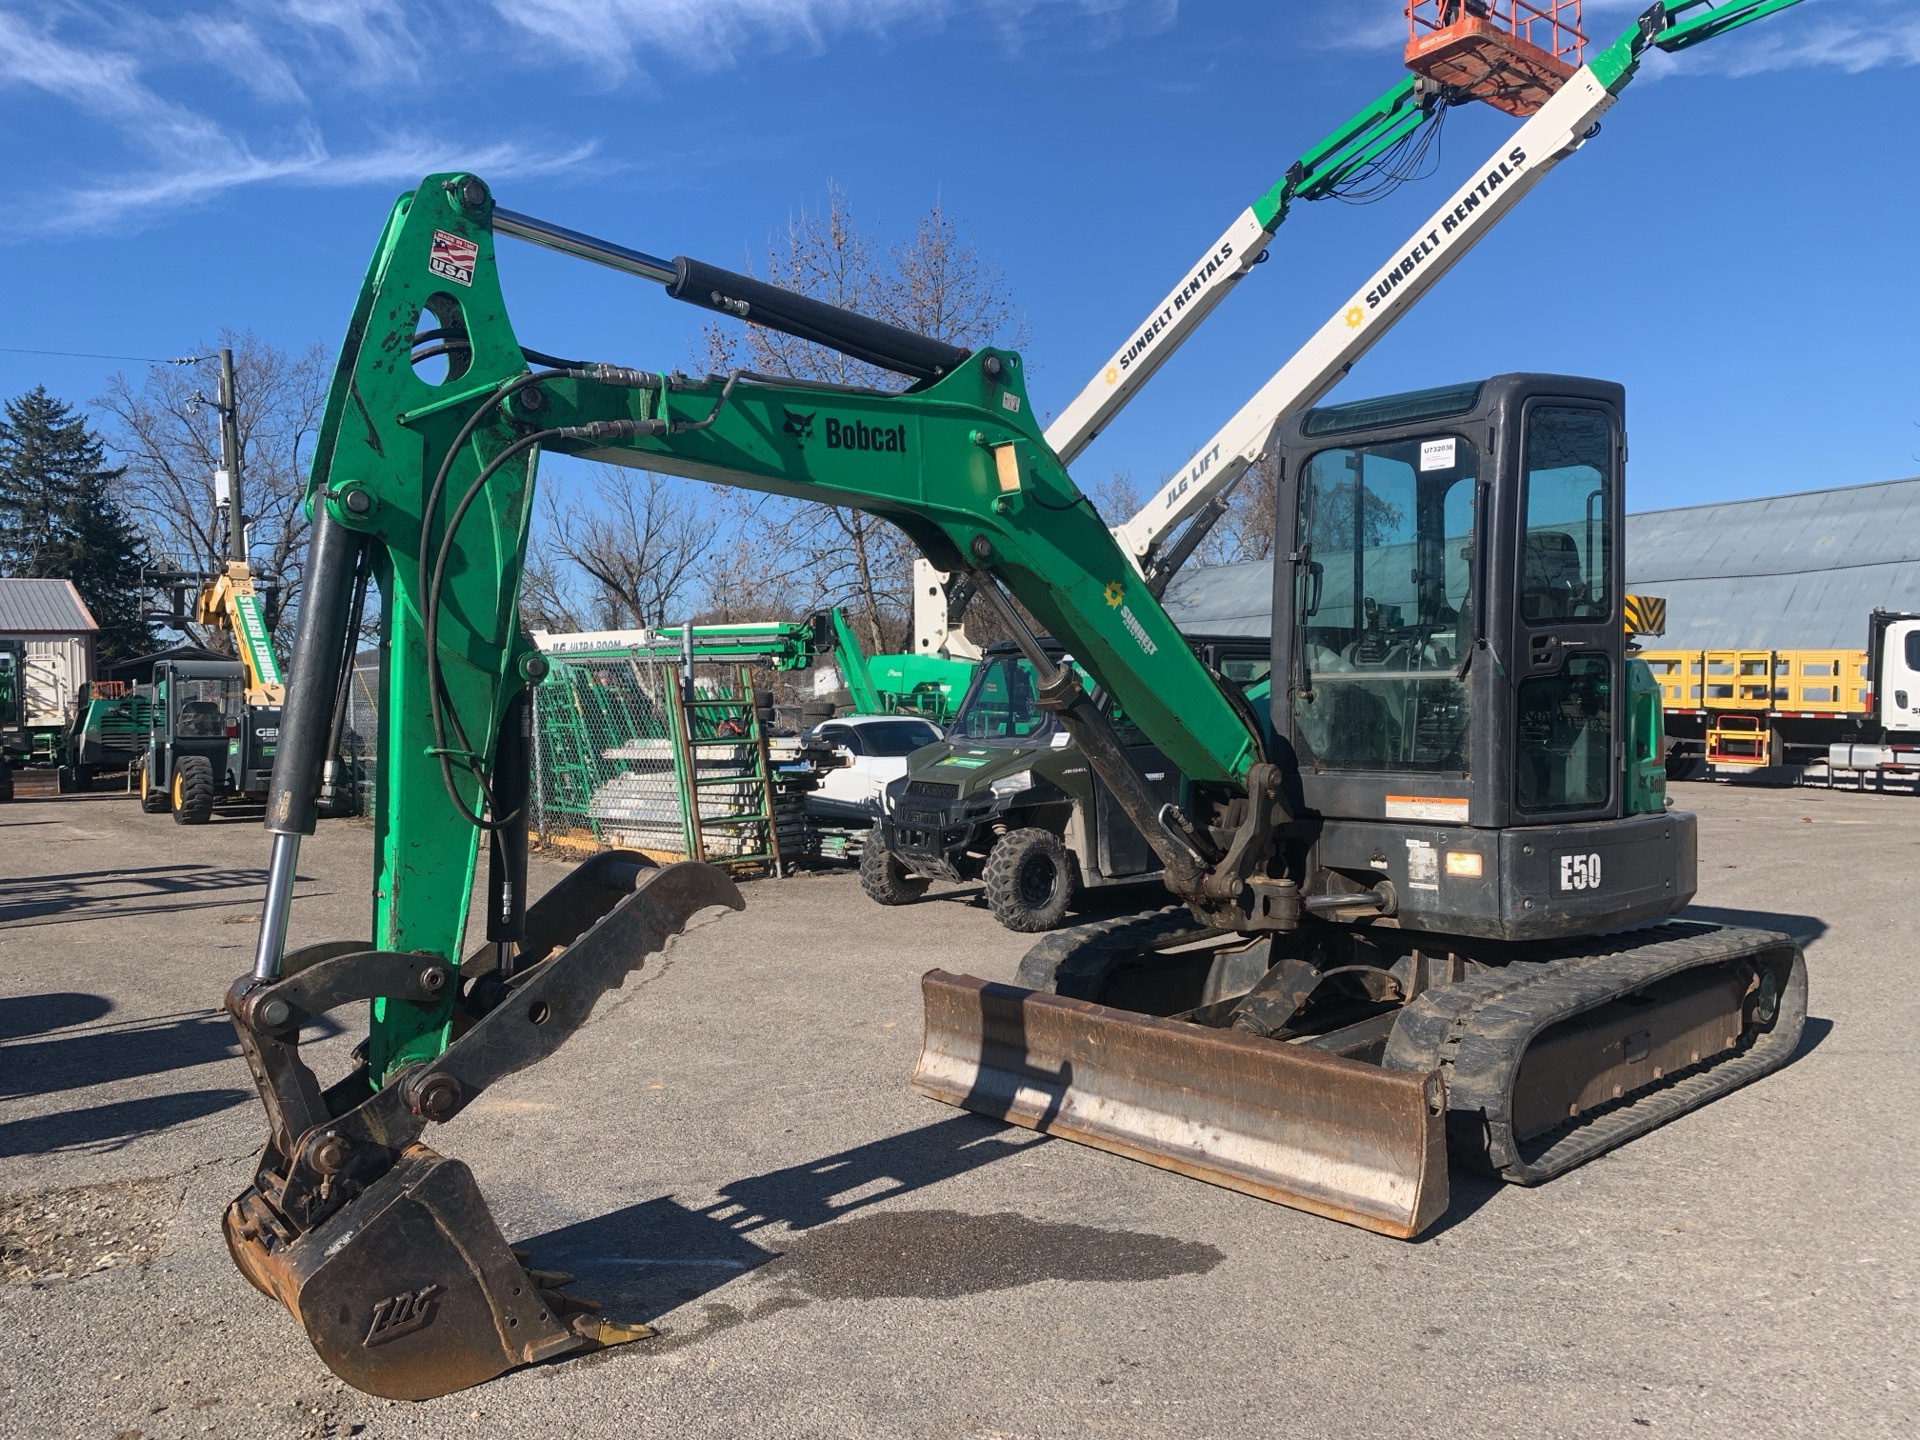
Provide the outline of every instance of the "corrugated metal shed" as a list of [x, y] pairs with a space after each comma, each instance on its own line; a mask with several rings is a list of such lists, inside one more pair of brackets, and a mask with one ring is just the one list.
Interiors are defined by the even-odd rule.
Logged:
[[[1865, 648], [1868, 614], [1874, 607], [1920, 612], [1920, 477], [1734, 502], [1628, 515], [1626, 567], [1630, 589], [1668, 600], [1668, 632], [1654, 644], [1661, 648]], [[1270, 629], [1272, 570], [1270, 561], [1188, 569], [1169, 586], [1167, 606], [1182, 630], [1261, 635]]]
[[1652, 643], [1660, 648], [1865, 648], [1868, 615], [1873, 608], [1920, 611], [1920, 478], [1916, 478], [1728, 503], [1629, 515], [1626, 566], [1630, 588], [1668, 600], [1668, 633]]
[[0, 634], [19, 635], [76, 635], [96, 632], [99, 628], [70, 580], [61, 579], [0, 578]]

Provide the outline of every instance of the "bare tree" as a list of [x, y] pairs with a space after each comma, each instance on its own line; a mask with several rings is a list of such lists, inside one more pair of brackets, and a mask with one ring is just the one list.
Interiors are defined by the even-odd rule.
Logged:
[[1278, 454], [1270, 452], [1243, 473], [1229, 499], [1228, 512], [1211, 531], [1194, 558], [1201, 564], [1221, 564], [1270, 559], [1275, 547], [1274, 527], [1277, 512]]
[[[957, 345], [1020, 344], [1025, 337], [1003, 275], [937, 202], [919, 219], [908, 239], [889, 247], [857, 223], [844, 189], [830, 184], [823, 210], [800, 209], [768, 246], [764, 272], [772, 283]], [[859, 511], [756, 496], [730, 505], [740, 540], [726, 559], [732, 573], [715, 574], [720, 583], [748, 582], [747, 591], [783, 594], [798, 610], [844, 604], [875, 654], [904, 648], [911, 620], [911, 563], [917, 551], [893, 524]], [[898, 388], [899, 377], [812, 343], [760, 328], [719, 322], [706, 331], [706, 362], [715, 371], [743, 365], [756, 371], [851, 385]]]
[[235, 354], [238, 424], [250, 555], [257, 573], [286, 587], [279, 641], [289, 640], [306, 554], [308, 522], [302, 509], [311, 447], [321, 416], [331, 366], [318, 344], [295, 356], [250, 332], [222, 331], [216, 343], [199, 347], [207, 356], [190, 367], [153, 367], [137, 386], [122, 372], [111, 377], [105, 394], [91, 402], [112, 419], [107, 442], [127, 466], [122, 498], [158, 557], [181, 568], [211, 571], [225, 563], [226, 547], [214, 501], [212, 472], [220, 465], [219, 420], [207, 401], [217, 392], [217, 348], [230, 346]]
[[522, 613], [529, 624], [560, 630], [654, 627], [679, 620], [691, 605], [712, 543], [710, 521], [698, 513], [684, 483], [649, 472], [639, 474], [600, 464], [591, 468], [592, 502], [563, 501], [547, 490], [543, 522], [530, 544], [522, 597]]

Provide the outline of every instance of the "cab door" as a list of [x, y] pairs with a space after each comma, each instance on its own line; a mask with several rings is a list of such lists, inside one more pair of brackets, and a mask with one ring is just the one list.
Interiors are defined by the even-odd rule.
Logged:
[[1620, 616], [1623, 440], [1619, 410], [1600, 401], [1533, 395], [1523, 405], [1511, 556], [1513, 705], [1511, 802], [1515, 823], [1551, 823], [1616, 816], [1620, 814], [1624, 725], [1624, 630]]
[[1881, 637], [1881, 674], [1875, 678], [1875, 692], [1879, 699], [1879, 720], [1883, 729], [1890, 732], [1920, 733], [1920, 618], [1889, 621]]

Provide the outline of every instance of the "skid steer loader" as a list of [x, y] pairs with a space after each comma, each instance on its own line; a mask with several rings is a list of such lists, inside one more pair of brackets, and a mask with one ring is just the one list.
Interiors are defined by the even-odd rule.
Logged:
[[[308, 492], [314, 528], [266, 822], [273, 840], [255, 960], [225, 999], [268, 1119], [268, 1143], [223, 1226], [238, 1268], [297, 1317], [324, 1363], [357, 1388], [400, 1399], [442, 1395], [519, 1365], [639, 1338], [509, 1247], [466, 1168], [423, 1143], [496, 1080], [546, 1056], [699, 910], [742, 904], [720, 871], [617, 852], [596, 856], [531, 906], [525, 897], [530, 693], [547, 666], [515, 616], [540, 450], [865, 510], [895, 521], [939, 568], [967, 573], [1033, 667], [1038, 689], [1157, 856], [1181, 908], [1049, 938], [1026, 961], [1023, 987], [930, 972], [917, 1088], [940, 1099], [1391, 1234], [1414, 1235], [1445, 1208], [1447, 1146], [1517, 1182], [1539, 1181], [1786, 1062], [1805, 1014], [1805, 966], [1788, 936], [1663, 922], [1693, 893], [1695, 824], [1661, 798], [1657, 716], [1630, 682], [1619, 615], [1623, 394], [1604, 382], [1525, 374], [1298, 416], [1286, 440], [1271, 707], [1259, 713], [1194, 654], [1043, 437], [1014, 351], [958, 349], [691, 259], [664, 259], [500, 208], [477, 175], [432, 175], [395, 204], [361, 290], [327, 398]], [[664, 285], [672, 297], [824, 344], [910, 378], [900, 393], [735, 373], [700, 377], [554, 359], [524, 347], [509, 320], [494, 252], [503, 233]], [[369, 590], [381, 601], [379, 785], [370, 933], [289, 946], [293, 880], [329, 751], [334, 701]], [[1183, 807], [1156, 792], [1073, 669], [1052, 661], [1025, 615], [1058, 640], [1189, 782]], [[346, 1075], [324, 1086], [300, 1055], [302, 1027], [329, 1010], [369, 1003], [369, 1034]], [[480, 836], [488, 848], [485, 943], [465, 943]], [[1631, 66], [1659, 26], [1623, 38], [1615, 67]], [[1713, 13], [1765, 14], [1779, 0], [1747, 0]]]

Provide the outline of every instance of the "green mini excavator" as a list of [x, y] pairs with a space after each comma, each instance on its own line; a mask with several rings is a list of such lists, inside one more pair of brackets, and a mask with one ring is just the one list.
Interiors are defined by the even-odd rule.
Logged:
[[[1161, 861], [1176, 907], [1047, 937], [1023, 962], [1019, 986], [930, 971], [917, 1089], [938, 1099], [1391, 1235], [1416, 1235], [1446, 1208], [1448, 1154], [1519, 1183], [1539, 1182], [1787, 1062], [1805, 1017], [1806, 970], [1789, 936], [1669, 920], [1694, 893], [1696, 822], [1663, 802], [1657, 699], [1629, 683], [1622, 625], [1624, 394], [1616, 384], [1517, 374], [1294, 415], [1282, 432], [1271, 704], [1257, 712], [1194, 654], [1042, 434], [1016, 352], [961, 350], [685, 257], [662, 259], [503, 209], [480, 177], [432, 175], [395, 204], [360, 293], [329, 393], [309, 488], [314, 533], [266, 821], [273, 844], [257, 952], [225, 1000], [270, 1122], [253, 1181], [225, 1213], [228, 1245], [247, 1278], [291, 1309], [326, 1364], [356, 1387], [401, 1399], [445, 1394], [519, 1365], [637, 1338], [510, 1249], [466, 1167], [423, 1142], [497, 1080], [546, 1056], [699, 910], [743, 904], [719, 870], [605, 852], [527, 903], [528, 711], [546, 664], [515, 616], [540, 451], [866, 510], [895, 522], [939, 568], [966, 575], [1024, 650], [1037, 687]], [[494, 242], [505, 233], [663, 284], [672, 297], [837, 348], [908, 379], [899, 392], [735, 373], [700, 377], [554, 359], [523, 347], [503, 300]], [[376, 853], [368, 934], [289, 947], [289, 910], [301, 836], [312, 833], [334, 699], [369, 579], [382, 604]], [[1623, 77], [1646, 49], [1776, 10], [1783, 0], [1657, 6], [1593, 66]], [[1096, 699], [1027, 627], [1032, 616], [1191, 782], [1176, 806], [1140, 774]], [[326, 1011], [369, 1003], [369, 1034], [348, 1074], [324, 1086], [301, 1057], [301, 1029]], [[466, 939], [481, 839], [487, 848], [483, 942]]]

